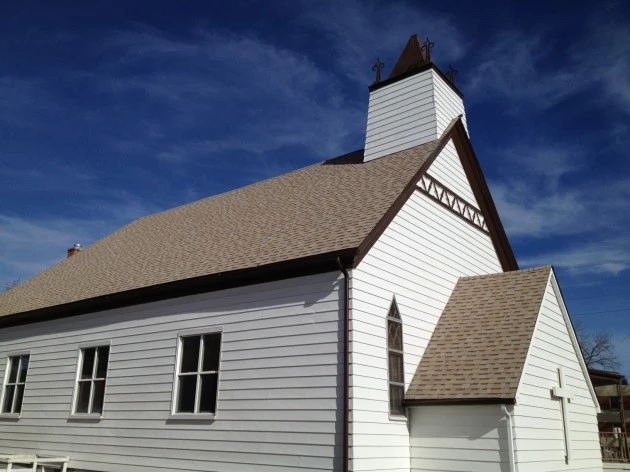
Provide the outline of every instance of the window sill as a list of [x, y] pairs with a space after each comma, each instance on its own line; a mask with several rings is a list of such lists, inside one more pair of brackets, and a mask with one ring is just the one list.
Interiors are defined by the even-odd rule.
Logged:
[[0, 416], [0, 421], [4, 420], [9, 421], [16, 421], [20, 419], [21, 413], [1, 413]]
[[200, 413], [196, 414], [190, 413], [171, 413], [166, 421], [174, 423], [179, 422], [213, 422], [216, 418], [216, 414], [208, 413]]
[[76, 421], [77, 422], [100, 422], [102, 418], [102, 414], [72, 414], [68, 417], [68, 421], [72, 422]]

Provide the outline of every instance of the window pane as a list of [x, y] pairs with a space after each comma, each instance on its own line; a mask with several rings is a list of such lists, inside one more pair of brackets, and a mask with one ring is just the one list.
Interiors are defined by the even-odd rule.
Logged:
[[21, 357], [21, 361], [18, 378], [18, 382], [23, 383], [25, 383], [29, 362], [29, 356], [27, 355]]
[[215, 413], [216, 409], [217, 388], [218, 374], [205, 374], [201, 376], [201, 392], [199, 412], [206, 412]]
[[388, 312], [388, 317], [399, 319], [400, 319], [400, 315], [396, 304], [395, 302], [392, 302], [392, 304], [390, 307], [389, 314]]
[[177, 408], [177, 412], [181, 412], [194, 413], [194, 409], [196, 392], [197, 375], [179, 376], [179, 392]]
[[10, 413], [13, 401], [14, 392], [15, 388], [14, 386], [7, 386], [5, 390], [5, 394], [4, 399], [2, 410], [3, 413]]
[[94, 381], [94, 388], [92, 408], [92, 413], [102, 413], [103, 403], [104, 399], [104, 395], [105, 381]]
[[186, 337], [182, 338], [182, 359], [180, 372], [184, 373], [187, 372], [197, 372], [198, 370], [199, 354], [200, 336], [194, 336], [192, 337]]
[[18, 385], [17, 387], [16, 385], [15, 395], [16, 399], [15, 397], [14, 413], [20, 413], [22, 405], [24, 392], [24, 385]]
[[402, 402], [404, 394], [404, 387], [395, 385], [390, 385], [390, 413], [396, 415], [403, 415], [404, 413], [402, 405]]
[[403, 351], [402, 342], [402, 324], [394, 321], [388, 320], [388, 348], [393, 349], [399, 350]]
[[89, 348], [83, 350], [83, 357], [81, 375], [81, 379], [92, 379], [93, 368], [95, 353], [95, 348]]
[[221, 340], [221, 333], [215, 333], [204, 336], [204, 348], [203, 371], [219, 371], [219, 364]]
[[109, 346], [102, 346], [98, 348], [98, 358], [96, 374], [96, 378], [105, 378], [106, 376], [108, 363], [109, 351], [110, 350]]
[[87, 413], [88, 411], [90, 393], [91, 381], [83, 381], [78, 384], [77, 402], [76, 411], [78, 413]]
[[15, 383], [17, 378], [18, 367], [19, 361], [19, 357], [13, 357], [8, 361], [10, 362], [9, 375], [8, 383]]
[[389, 380], [395, 382], [402, 383], [404, 382], [403, 363], [403, 358], [402, 354], [397, 353], [389, 351]]

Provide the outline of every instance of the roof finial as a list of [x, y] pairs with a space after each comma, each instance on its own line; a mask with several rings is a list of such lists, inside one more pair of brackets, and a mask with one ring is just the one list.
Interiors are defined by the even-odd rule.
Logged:
[[428, 39], [430, 38], [427, 37], [421, 48], [421, 52], [423, 53], [424, 57], [427, 62], [431, 60], [431, 51], [433, 48], [435, 44]]
[[449, 69], [447, 73], [446, 74], [447, 79], [454, 85], [455, 83], [455, 75], [456, 75], [458, 71], [455, 69], [450, 65], [449, 64]]
[[379, 59], [381, 58], [377, 58], [377, 59], [373, 67], [372, 66], [372, 71], [376, 71], [376, 76], [375, 83], [377, 83], [381, 81], [381, 72], [384, 66], [384, 63]]

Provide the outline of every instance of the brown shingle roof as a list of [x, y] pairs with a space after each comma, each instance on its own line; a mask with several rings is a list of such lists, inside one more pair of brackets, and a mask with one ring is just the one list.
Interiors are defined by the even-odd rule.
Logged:
[[64, 260], [0, 296], [0, 316], [26, 312], [197, 277], [245, 269], [358, 247], [374, 228], [438, 145], [440, 141], [433, 141], [389, 156], [364, 163], [362, 150], [255, 184], [136, 220], [72, 257]]
[[405, 396], [405, 400], [408, 404], [437, 402], [514, 399], [518, 386], [551, 269], [550, 265], [537, 268], [490, 275], [460, 278], [441, 316]]

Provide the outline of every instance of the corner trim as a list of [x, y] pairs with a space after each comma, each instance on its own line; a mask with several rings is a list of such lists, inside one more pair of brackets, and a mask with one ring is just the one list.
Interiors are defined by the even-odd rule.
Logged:
[[488, 187], [478, 160], [471, 142], [460, 118], [455, 124], [452, 135], [455, 147], [480, 209], [485, 219], [491, 239], [504, 272], [519, 270], [518, 264]]

